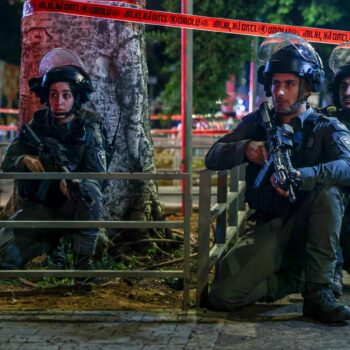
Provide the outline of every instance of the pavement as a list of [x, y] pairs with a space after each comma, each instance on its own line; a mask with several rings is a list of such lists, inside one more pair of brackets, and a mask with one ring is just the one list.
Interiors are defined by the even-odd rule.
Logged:
[[[97, 311], [26, 310], [24, 309], [15, 311], [1, 310], [0, 317], [0, 349], [8, 350], [13, 349], [43, 349], [48, 350], [67, 349], [116, 349], [120, 350], [185, 349], [189, 350], [200, 349], [272, 349], [287, 350], [330, 349], [335, 350], [350, 349], [350, 323], [328, 325], [318, 323], [302, 317], [302, 300], [300, 295], [293, 295], [274, 304], [258, 304], [247, 307], [236, 313], [213, 312], [202, 309], [184, 311], [170, 308], [152, 311]], [[342, 301], [350, 304], [350, 286], [347, 284]]]

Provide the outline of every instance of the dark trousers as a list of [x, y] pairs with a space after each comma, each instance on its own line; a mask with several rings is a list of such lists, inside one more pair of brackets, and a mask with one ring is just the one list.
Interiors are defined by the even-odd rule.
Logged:
[[308, 194], [299, 209], [287, 218], [276, 218], [247, 230], [220, 261], [216, 273], [209, 295], [209, 301], [215, 308], [225, 310], [233, 310], [260, 300], [271, 301], [281, 298], [289, 294], [303, 292], [305, 282], [328, 285], [333, 279], [342, 218], [344, 211], [345, 196], [338, 187], [323, 187]]
[[343, 269], [349, 272], [350, 272], [350, 204], [348, 203], [346, 207], [343, 219], [341, 231], [340, 236], [340, 247], [337, 252], [337, 268], [339, 269]]
[[[36, 257], [49, 252], [59, 246], [59, 242], [61, 237], [66, 234], [72, 234], [73, 240], [73, 252], [80, 255], [89, 256], [93, 255], [95, 250], [96, 244], [99, 234], [99, 228], [89, 228], [85, 229], [14, 229], [9, 232], [9, 229], [2, 229], [0, 233], [0, 243], [3, 236], [8, 238], [0, 247], [0, 268], [5, 269], [10, 269], [22, 267], [26, 263]], [[21, 209], [13, 216], [12, 220], [73, 220], [102, 220], [102, 194], [98, 187], [95, 183], [86, 182], [84, 185], [86, 189], [94, 199], [93, 209], [87, 210], [83, 204], [67, 200], [59, 207], [47, 206], [43, 204], [29, 201], [24, 201]]]

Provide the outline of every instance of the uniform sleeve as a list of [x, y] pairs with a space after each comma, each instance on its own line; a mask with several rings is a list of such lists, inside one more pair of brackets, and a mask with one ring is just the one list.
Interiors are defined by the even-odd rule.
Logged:
[[[87, 172], [106, 172], [106, 155], [104, 145], [104, 138], [102, 132], [97, 123], [87, 127], [87, 146], [85, 149], [82, 162], [82, 171]], [[95, 179], [87, 180], [88, 181], [98, 183], [99, 181]]]
[[215, 170], [228, 170], [248, 160], [244, 156], [244, 149], [247, 143], [248, 143], [253, 139], [252, 132], [254, 128], [254, 118], [255, 114], [250, 114], [233, 130], [213, 144], [206, 155], [205, 160], [205, 164], [208, 169]]
[[[36, 150], [29, 146], [24, 135], [20, 132], [18, 136], [15, 139], [10, 145], [7, 150], [3, 161], [1, 165], [1, 169], [5, 172], [26, 172], [30, 170], [24, 165], [22, 161], [25, 155], [37, 155]], [[42, 111], [38, 111], [35, 115], [33, 120], [29, 124], [34, 132], [38, 133], [39, 130], [42, 129], [42, 125], [38, 122], [39, 118], [43, 118], [47, 115], [42, 114]]]
[[318, 132], [321, 132], [322, 146], [322, 151], [325, 161], [326, 162], [310, 167], [306, 167], [298, 169], [301, 173], [302, 183], [300, 189], [301, 190], [311, 191], [318, 184], [329, 185], [350, 186], [350, 132], [339, 122], [331, 122], [327, 128], [323, 128]]
[[20, 142], [19, 138], [16, 138], [10, 145], [6, 152], [4, 159], [1, 165], [1, 169], [5, 172], [24, 172], [28, 171], [28, 170], [22, 161], [25, 155], [26, 154], [27, 154], [25, 146]]

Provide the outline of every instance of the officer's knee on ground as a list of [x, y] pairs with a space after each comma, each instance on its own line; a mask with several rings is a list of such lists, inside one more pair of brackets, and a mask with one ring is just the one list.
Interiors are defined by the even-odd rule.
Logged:
[[235, 281], [226, 281], [214, 282], [211, 286], [208, 299], [209, 303], [209, 307], [216, 310], [220, 310], [231, 311], [236, 310], [242, 306], [246, 304], [246, 299], [247, 295], [246, 291], [241, 292], [233, 285]]

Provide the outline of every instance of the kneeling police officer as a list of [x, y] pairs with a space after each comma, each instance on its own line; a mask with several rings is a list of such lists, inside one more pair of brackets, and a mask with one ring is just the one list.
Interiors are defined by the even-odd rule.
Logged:
[[[36, 135], [43, 140], [52, 140], [69, 161], [68, 169], [72, 172], [106, 172], [106, 161], [103, 138], [99, 121], [93, 108], [86, 108], [90, 93], [93, 91], [90, 77], [83, 68], [79, 59], [70, 50], [54, 49], [45, 55], [39, 68], [45, 70], [40, 78], [34, 78], [29, 81], [30, 88], [39, 98], [44, 107], [35, 113], [29, 125]], [[80, 187], [91, 199], [89, 208], [81, 201], [73, 200], [66, 180], [21, 180], [17, 181], [19, 195], [21, 199], [21, 208], [14, 215], [13, 220], [102, 220], [102, 195], [99, 181], [91, 179], [80, 180]], [[11, 238], [0, 247], [0, 269], [15, 269], [20, 268], [35, 257], [47, 253], [52, 257], [55, 268], [65, 267], [66, 262], [61, 244], [62, 230], [36, 229], [13, 229], [12, 236], [7, 229], [2, 235]], [[6, 172], [43, 172], [52, 170], [46, 169], [43, 160], [38, 156], [38, 152], [29, 141], [23, 130], [9, 147], [2, 164], [2, 169]], [[92, 260], [100, 230], [96, 228], [77, 229], [72, 232], [73, 241], [72, 247], [74, 258], [74, 267], [78, 269], [94, 269]], [[63, 61], [63, 65], [56, 63]]]
[[350, 308], [337, 301], [331, 288], [333, 280], [342, 218], [346, 199], [339, 185], [350, 185], [350, 135], [346, 127], [334, 118], [329, 118], [313, 110], [306, 102], [312, 92], [318, 92], [324, 78], [323, 65], [318, 55], [310, 44], [301, 38], [292, 34], [278, 33], [264, 40], [259, 49], [259, 57], [264, 63], [259, 72], [259, 82], [263, 84], [267, 96], [272, 96], [274, 108], [271, 112], [273, 125], [281, 126], [286, 123], [294, 129], [291, 159], [297, 185], [295, 189], [296, 202], [292, 203], [289, 199], [290, 193], [277, 186], [273, 169], [258, 188], [254, 188], [255, 180], [268, 159], [268, 153], [265, 145], [267, 138], [267, 129], [260, 110], [248, 114], [237, 127], [214, 144], [209, 151], [205, 160], [207, 168], [214, 170], [225, 170], [246, 162], [246, 200], [251, 208], [255, 210], [254, 222], [219, 262], [208, 300], [209, 307], [221, 310], [233, 310], [258, 301], [271, 302], [292, 293], [303, 293], [303, 315], [321, 322], [341, 322], [350, 319]]

